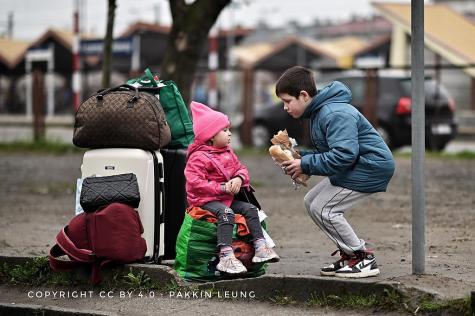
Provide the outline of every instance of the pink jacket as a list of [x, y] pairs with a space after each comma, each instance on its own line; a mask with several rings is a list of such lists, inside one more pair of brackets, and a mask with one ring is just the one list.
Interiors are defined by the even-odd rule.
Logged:
[[[230, 179], [238, 176], [243, 179], [242, 187], [249, 187], [249, 175], [247, 169], [239, 160], [232, 149], [229, 146], [219, 149], [196, 141], [189, 146], [187, 155], [188, 159], [185, 169], [187, 200], [190, 207], [197, 206], [201, 206], [211, 201], [218, 201], [229, 207], [233, 201], [234, 195], [231, 193], [225, 193], [221, 188], [221, 184], [226, 182]], [[227, 174], [225, 176], [218, 166]]]

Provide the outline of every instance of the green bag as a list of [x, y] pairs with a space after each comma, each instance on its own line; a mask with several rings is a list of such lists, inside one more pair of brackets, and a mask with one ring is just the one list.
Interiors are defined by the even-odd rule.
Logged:
[[166, 118], [171, 131], [171, 141], [167, 148], [185, 148], [194, 141], [193, 125], [188, 110], [176, 84], [172, 80], [164, 81], [161, 80], [157, 82], [158, 77], [154, 76], [148, 68], [146, 68], [144, 76], [128, 80], [127, 83], [132, 85], [137, 84], [148, 87], [159, 87], [159, 100], [165, 112]]
[[[177, 238], [176, 247], [175, 269], [180, 277], [186, 280], [193, 281], [214, 281], [224, 278], [216, 268], [218, 261], [217, 246], [217, 225], [206, 221], [198, 220], [193, 219], [189, 214], [185, 214], [185, 217]], [[255, 263], [243, 277], [256, 277], [265, 274], [267, 264], [263, 263]], [[236, 239], [236, 224], [233, 234], [233, 239]], [[249, 235], [248, 240], [242, 239], [249, 242], [250, 236]], [[262, 226], [265, 228], [265, 222]]]

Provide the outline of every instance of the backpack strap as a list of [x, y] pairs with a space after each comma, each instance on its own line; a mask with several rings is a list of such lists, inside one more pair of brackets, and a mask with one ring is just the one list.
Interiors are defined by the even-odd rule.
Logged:
[[94, 254], [91, 250], [87, 249], [83, 249], [77, 248], [74, 244], [66, 234], [67, 226], [61, 230], [58, 234], [56, 238], [58, 244], [64, 252], [75, 260], [82, 262], [94, 262], [95, 260]]
[[[50, 250], [49, 259], [50, 263], [50, 267], [54, 270], [69, 270], [75, 268], [79, 266], [84, 265], [84, 263], [93, 263], [96, 259], [92, 251], [87, 249], [81, 249], [77, 248], [67, 235], [66, 232], [68, 225], [60, 231], [56, 237], [57, 242]], [[59, 259], [57, 258], [63, 255], [68, 255], [72, 260], [68, 261]]]

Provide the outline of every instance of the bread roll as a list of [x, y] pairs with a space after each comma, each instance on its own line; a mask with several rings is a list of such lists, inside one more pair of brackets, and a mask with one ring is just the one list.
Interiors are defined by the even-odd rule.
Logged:
[[284, 145], [284, 147], [289, 148], [291, 148], [291, 144], [287, 130], [282, 130], [284, 131], [279, 131], [276, 135], [275, 134], [271, 140], [271, 143], [275, 145]]
[[288, 150], [282, 150], [282, 148], [278, 145], [273, 145], [269, 148], [269, 152], [272, 157], [280, 164], [285, 161], [291, 160], [295, 160], [294, 159], [290, 151]]
[[[294, 160], [294, 158], [290, 150], [284, 150], [278, 145], [272, 145], [269, 149], [269, 151], [270, 155], [274, 158], [276, 162], [280, 165], [285, 161], [289, 161]], [[296, 179], [293, 179], [298, 183], [303, 185], [306, 186], [306, 182], [308, 179], [310, 177], [304, 174], [300, 174]]]

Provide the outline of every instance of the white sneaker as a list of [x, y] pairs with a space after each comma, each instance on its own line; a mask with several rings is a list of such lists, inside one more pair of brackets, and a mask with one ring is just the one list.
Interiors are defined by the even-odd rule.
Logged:
[[362, 251], [360, 252], [355, 252], [356, 258], [350, 259], [349, 263], [342, 268], [336, 271], [335, 274], [336, 277], [349, 278], [362, 278], [380, 275], [380, 271], [378, 267], [373, 253], [369, 251]]
[[252, 257], [252, 261], [253, 263], [274, 262], [278, 262], [280, 259], [276, 252], [271, 248], [266, 245], [265, 245], [255, 249], [255, 253], [253, 259]]
[[236, 258], [232, 255], [231, 256], [227, 256], [221, 257], [219, 262], [216, 267], [219, 271], [230, 274], [242, 274], [247, 272], [247, 270], [245, 266]]
[[342, 251], [342, 250], [338, 249], [331, 254], [333, 257], [336, 253], [340, 252], [340, 259], [331, 264], [328, 265], [321, 268], [320, 273], [323, 276], [335, 276], [336, 271], [340, 270], [341, 269], [347, 265], [352, 258], [351, 256]]

